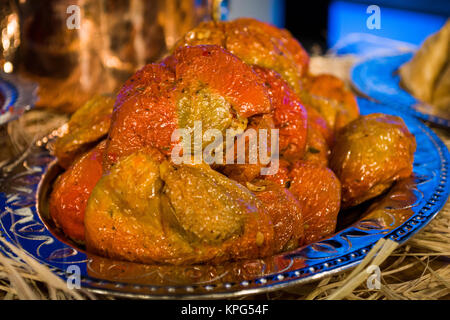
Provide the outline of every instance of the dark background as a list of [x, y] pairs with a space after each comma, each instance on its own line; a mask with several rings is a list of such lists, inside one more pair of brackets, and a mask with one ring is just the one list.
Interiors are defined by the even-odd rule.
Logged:
[[[289, 30], [304, 46], [309, 52], [318, 53], [326, 52], [327, 46], [328, 21], [329, 5], [334, 1], [322, 0], [302, 1], [290, 0], [285, 0], [284, 4], [285, 12], [285, 28]], [[408, 11], [426, 13], [450, 17], [450, 0], [420, 0], [416, 1], [398, 0], [383, 0], [379, 1], [369, 0], [345, 0], [349, 3], [355, 3], [371, 5], [374, 4], [380, 6]]]

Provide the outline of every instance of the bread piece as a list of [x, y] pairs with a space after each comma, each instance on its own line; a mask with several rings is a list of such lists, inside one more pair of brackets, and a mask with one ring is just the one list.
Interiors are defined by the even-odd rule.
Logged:
[[440, 31], [428, 37], [411, 60], [400, 67], [399, 71], [401, 79], [401, 84], [414, 96], [422, 101], [432, 103], [432, 98], [434, 85], [440, 74], [448, 59], [448, 55], [450, 39], [450, 18]]

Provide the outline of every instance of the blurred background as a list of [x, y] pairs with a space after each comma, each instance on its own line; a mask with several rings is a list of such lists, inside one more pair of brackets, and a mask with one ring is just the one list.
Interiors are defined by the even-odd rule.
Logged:
[[380, 1], [366, 0], [329, 1], [325, 0], [304, 1], [286, 0], [38, 0], [0, 0], [0, 70], [7, 74], [19, 74], [39, 84], [39, 99], [35, 105], [71, 112], [94, 93], [112, 92], [139, 67], [163, 57], [176, 40], [199, 22], [215, 17], [225, 20], [240, 17], [252, 17], [288, 29], [302, 44], [312, 56], [327, 54], [343, 55], [356, 53], [363, 56], [397, 48], [416, 49], [428, 35], [439, 30], [450, 15], [449, 0], [417, 1], [385, 0]]
[[[229, 0], [229, 18], [231, 19], [242, 16], [250, 16], [288, 29], [298, 39], [310, 53], [323, 53], [340, 43], [342, 43], [352, 35], [359, 34], [382, 37], [405, 42], [418, 46], [428, 35], [440, 29], [450, 15], [450, 2], [446, 0], [435, 0], [431, 1], [423, 0], [410, 1], [394, 0], [384, 0], [380, 1], [368, 0], [337, 1], [317, 0], [307, 2], [290, 0]], [[366, 11], [370, 5], [379, 5], [381, 21], [380, 29], [368, 29], [366, 22], [370, 15]]]

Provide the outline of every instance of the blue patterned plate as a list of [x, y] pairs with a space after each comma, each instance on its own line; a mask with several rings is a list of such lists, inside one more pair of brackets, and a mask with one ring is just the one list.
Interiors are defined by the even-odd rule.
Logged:
[[418, 100], [400, 86], [400, 77], [397, 72], [398, 68], [413, 57], [413, 53], [400, 54], [400, 55], [376, 57], [368, 59], [354, 66], [351, 72], [351, 78], [353, 86], [360, 92], [377, 101], [408, 114], [413, 115], [421, 119], [435, 123], [443, 126], [450, 127], [450, 115], [436, 109], [429, 105]]
[[[49, 142], [55, 137], [51, 135], [36, 143], [23, 162], [0, 176], [0, 231], [4, 238], [50, 268], [56, 274], [64, 279], [72, 279], [73, 270], [79, 270], [81, 274], [81, 285], [94, 292], [112, 294], [129, 297], [152, 298], [224, 298], [270, 291], [311, 281], [343, 271], [358, 264], [380, 238], [388, 238], [403, 243], [430, 222], [446, 202], [450, 189], [450, 183], [448, 179], [450, 155], [442, 141], [427, 127], [419, 121], [392, 109], [360, 98], [359, 103], [362, 113], [382, 112], [401, 116], [416, 138], [417, 148], [415, 156], [413, 177], [397, 182], [386, 194], [367, 204], [358, 212], [341, 212], [338, 232], [326, 239], [289, 252], [258, 260], [232, 262], [216, 266], [204, 265], [186, 266], [146, 265], [115, 261], [90, 254], [68, 240], [54, 228], [48, 216], [48, 195], [53, 181], [61, 171], [49, 150]], [[18, 259], [15, 255], [0, 243], [0, 251], [14, 259]]]
[[37, 84], [25, 80], [16, 76], [5, 74], [0, 72], [0, 125], [4, 124], [19, 117], [24, 112], [28, 110], [33, 106], [37, 99]]

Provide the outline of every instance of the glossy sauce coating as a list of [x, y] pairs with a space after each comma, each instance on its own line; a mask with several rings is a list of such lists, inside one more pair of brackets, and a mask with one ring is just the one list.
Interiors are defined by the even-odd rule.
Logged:
[[292, 194], [289, 190], [274, 182], [266, 180], [258, 180], [246, 185], [261, 201], [265, 209], [269, 212], [274, 228], [274, 249], [275, 253], [294, 249], [303, 244], [304, 238], [304, 232], [303, 209], [300, 203]]
[[316, 163], [299, 161], [293, 167], [289, 174], [291, 179], [289, 190], [299, 201], [303, 210], [303, 214], [305, 238], [305, 242], [309, 243], [317, 241], [331, 234], [335, 231], [338, 212], [339, 214], [341, 199], [341, 186], [339, 181], [335, 174], [330, 169]]
[[332, 151], [330, 165], [342, 183], [343, 207], [353, 206], [376, 196], [386, 190], [394, 181], [411, 175], [413, 166], [414, 152], [416, 147], [415, 138], [409, 131], [401, 118], [383, 114], [372, 114], [363, 116], [344, 127], [338, 136], [336, 144]]
[[[253, 129], [258, 133], [262, 129], [267, 130], [268, 134], [267, 143], [268, 150], [270, 150], [271, 144], [271, 129], [278, 129], [278, 156], [274, 157], [274, 161], [280, 161], [293, 162], [303, 158], [307, 142], [308, 119], [306, 110], [301, 103], [297, 96], [283, 79], [275, 71], [255, 66], [253, 68], [257, 74], [261, 77], [269, 94], [272, 108], [271, 112], [262, 116], [258, 115], [250, 118], [248, 129]], [[243, 184], [250, 182], [261, 175], [261, 168], [267, 166], [260, 163], [254, 164], [249, 163], [248, 159], [249, 147], [249, 138], [240, 136], [238, 137], [234, 147], [236, 155], [239, 146], [245, 146], [246, 154], [246, 164], [228, 164], [223, 167], [222, 171], [229, 177]], [[270, 175], [278, 175], [278, 170]], [[258, 139], [258, 155], [260, 141]]]
[[84, 226], [84, 218], [86, 206], [92, 190], [102, 175], [102, 158], [105, 146], [105, 140], [92, 150], [86, 153], [79, 158], [58, 178], [53, 187], [50, 199], [49, 208], [51, 217], [58, 226], [61, 227], [65, 234], [74, 240], [79, 242], [83, 242], [85, 237]]
[[[218, 167], [218, 170], [225, 174], [228, 177], [244, 185], [245, 183], [255, 179], [261, 175], [261, 169], [268, 165], [261, 163], [259, 155], [261, 151], [260, 146], [261, 141], [259, 135], [260, 130], [267, 130], [267, 140], [262, 143], [267, 143], [266, 156], [271, 157], [271, 129], [275, 129], [275, 126], [273, 118], [271, 114], [265, 114], [261, 116], [255, 116], [251, 118], [246, 130], [235, 138], [234, 144], [230, 146], [226, 146], [227, 150], [224, 152], [231, 152], [227, 149], [231, 149], [233, 157], [234, 164], [225, 164]], [[254, 163], [250, 162], [250, 152], [258, 157], [253, 159]], [[239, 154], [243, 158], [245, 163], [238, 163]], [[244, 150], [245, 155], [241, 155]]]
[[279, 150], [280, 154], [285, 160], [292, 161], [301, 159], [305, 151], [306, 143], [307, 121], [307, 114], [306, 110], [297, 96], [283, 79], [275, 71], [258, 67], [253, 67], [256, 72], [265, 82], [272, 104], [272, 110], [271, 114], [274, 121], [275, 128], [279, 129]]
[[169, 152], [172, 144], [171, 137], [173, 130], [177, 128], [177, 121], [174, 88], [175, 75], [167, 67], [157, 64], [149, 64], [134, 74], [124, 85], [117, 96], [106, 148], [104, 162], [105, 171], [107, 170], [122, 157], [132, 153], [146, 146], [153, 147], [163, 151]]
[[87, 151], [103, 137], [107, 135], [109, 130], [114, 103], [114, 97], [106, 95], [96, 95], [88, 101], [72, 115], [67, 125], [67, 132], [62, 136], [56, 140], [54, 152], [61, 166], [67, 169], [76, 157]]
[[[105, 157], [105, 168], [109, 168], [120, 158], [138, 150], [143, 147], [153, 147], [168, 155], [178, 140], [172, 141], [172, 135], [175, 129], [185, 128], [198, 120], [205, 124], [205, 130], [208, 124], [214, 128], [223, 130], [230, 126], [237, 117], [245, 118], [255, 114], [269, 112], [271, 107], [269, 97], [262, 81], [250, 67], [228, 52], [217, 46], [197, 46], [193, 47], [182, 47], [176, 51], [168, 64], [168, 57], [164, 63], [147, 65], [127, 81], [120, 91], [116, 101]], [[198, 113], [190, 112], [192, 106], [204, 105], [206, 109]], [[228, 117], [230, 121], [221, 121]]]
[[241, 18], [233, 21], [225, 22], [205, 22], [200, 24], [189, 32], [181, 39], [176, 43], [175, 48], [188, 45], [211, 44], [220, 45], [241, 59], [248, 64], [271, 69], [277, 72], [286, 80], [296, 93], [300, 93], [302, 84], [301, 80], [307, 71], [309, 63], [309, 56], [297, 40], [295, 40], [289, 32], [250, 18]]
[[328, 126], [336, 132], [338, 131], [347, 124], [359, 116], [359, 110], [356, 99], [352, 92], [347, 88], [342, 80], [330, 74], [321, 74], [304, 78], [304, 91], [302, 91], [301, 97], [304, 102], [318, 111], [327, 122]]
[[86, 243], [89, 250], [111, 258], [148, 263], [160, 262], [164, 263], [185, 264], [204, 262], [220, 262], [232, 259], [262, 257], [273, 253], [273, 229], [269, 214], [262, 208], [258, 199], [242, 186], [228, 179], [205, 165], [195, 166], [184, 165], [173, 167], [167, 162], [161, 162], [153, 152], [142, 150], [121, 159], [99, 182], [93, 191], [86, 210], [85, 224], [86, 228]]
[[[51, 215], [67, 235], [82, 241], [84, 232], [88, 251], [110, 258], [151, 264], [155, 263], [172, 264], [221, 263], [230, 260], [260, 258], [320, 240], [334, 232], [342, 198], [344, 206], [355, 205], [382, 192], [396, 180], [411, 174], [414, 148], [413, 139], [402, 122], [389, 116], [375, 115], [360, 118], [355, 98], [342, 81], [331, 75], [311, 76], [308, 72], [309, 57], [301, 46], [288, 32], [247, 17], [229, 22], [203, 22], [179, 41], [170, 55], [160, 62], [144, 66], [124, 84], [116, 99], [111, 124], [105, 121], [101, 133], [109, 130], [107, 141], [75, 162], [56, 182], [51, 197]], [[246, 134], [252, 129], [278, 129], [280, 133], [278, 171], [272, 175], [261, 175], [261, 169], [267, 166], [260, 163], [249, 164], [249, 148], [246, 136], [239, 136], [232, 145], [222, 144], [224, 150], [243, 148], [246, 152], [246, 164], [206, 165], [175, 164], [170, 162], [171, 151], [175, 144], [171, 134], [178, 128], [188, 128], [191, 135], [196, 121], [202, 121], [202, 130], [217, 129], [223, 133], [230, 127]]]

